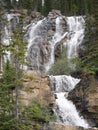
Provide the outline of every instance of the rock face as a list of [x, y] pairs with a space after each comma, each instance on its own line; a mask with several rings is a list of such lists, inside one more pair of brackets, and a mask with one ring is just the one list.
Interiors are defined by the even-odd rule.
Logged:
[[23, 80], [23, 86], [20, 92], [22, 100], [22, 103], [26, 104], [24, 105], [28, 105], [33, 101], [31, 100], [35, 98], [39, 99], [39, 101], [46, 104], [51, 105], [53, 104], [55, 99], [54, 98], [54, 97], [51, 92], [51, 90], [49, 86], [49, 82], [48, 77], [43, 77], [43, 78], [36, 73], [37, 72], [31, 71], [26, 71], [24, 74], [24, 76], [22, 80]]
[[86, 74], [84, 74], [83, 73], [82, 78], [80, 82], [75, 89], [70, 92], [68, 98], [72, 100], [76, 105], [78, 110], [83, 114], [86, 119], [87, 119], [91, 126], [97, 126], [98, 128], [98, 80], [95, 76]]
[[[29, 65], [28, 68], [32, 70], [36, 70], [38, 72], [44, 73], [48, 70], [50, 65], [55, 61], [53, 60], [57, 58], [56, 57], [60, 56], [61, 50], [61, 46], [64, 40], [65, 42], [66, 38], [66, 35], [64, 35], [67, 30], [68, 27], [67, 26], [66, 17], [62, 15], [61, 15], [60, 11], [54, 10], [51, 12], [50, 12], [48, 16], [43, 19], [38, 19], [39, 21], [36, 20], [36, 15], [32, 13], [32, 22], [28, 28], [27, 38], [28, 42], [28, 46], [27, 55], [28, 55], [27, 57]], [[53, 54], [54, 52], [54, 56]], [[55, 57], [52, 57], [53, 56]]]
[[[62, 44], [66, 39], [67, 35], [64, 33], [68, 31], [67, 21], [66, 23], [66, 17], [61, 14], [60, 11], [56, 10], [54, 10], [48, 14], [48, 16], [44, 18], [39, 12], [34, 12], [34, 11], [29, 15], [28, 16], [27, 10], [10, 10], [9, 13], [5, 13], [0, 15], [3, 20], [1, 20], [1, 25], [0, 23], [1, 31], [1, 37], [2, 43], [6, 45], [10, 45], [11, 43], [11, 38], [13, 33], [15, 32], [16, 28], [21, 27], [23, 34], [22, 34], [24, 41], [28, 42], [26, 56], [27, 56], [28, 66], [27, 68], [31, 70], [34, 70], [38, 72], [43, 73], [47, 72], [47, 71], [54, 62], [56, 58], [60, 56], [62, 49]], [[7, 57], [10, 61], [12, 57], [12, 56], [10, 52], [11, 51], [7, 51]], [[24, 23], [21, 24], [19, 23], [20, 21]]]
[[53, 123], [49, 123], [48, 127], [47, 125], [43, 127], [43, 130], [98, 130], [97, 128], [90, 128], [86, 129], [82, 127], [76, 126], [66, 125], [60, 124], [53, 122], [55, 123], [51, 122]]

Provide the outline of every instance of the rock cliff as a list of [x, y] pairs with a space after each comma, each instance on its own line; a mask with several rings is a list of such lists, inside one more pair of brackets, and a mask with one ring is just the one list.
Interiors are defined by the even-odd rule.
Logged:
[[97, 126], [98, 128], [98, 78], [97, 80], [96, 76], [88, 74], [82, 74], [81, 78], [82, 76], [82, 78], [80, 82], [76, 87], [75, 89], [70, 92], [68, 98], [73, 101], [76, 105], [78, 110], [83, 114], [85, 118], [89, 121], [90, 125], [95, 126]]
[[48, 77], [42, 77], [35, 72], [33, 71], [25, 71], [24, 74], [24, 76], [22, 80], [23, 80], [23, 86], [20, 92], [21, 93], [22, 103], [26, 104], [24, 105], [29, 105], [32, 101], [34, 98], [39, 99], [39, 101], [46, 104], [51, 105], [54, 103], [54, 99], [55, 100], [53, 95], [52, 94], [51, 90], [49, 86], [49, 82]]

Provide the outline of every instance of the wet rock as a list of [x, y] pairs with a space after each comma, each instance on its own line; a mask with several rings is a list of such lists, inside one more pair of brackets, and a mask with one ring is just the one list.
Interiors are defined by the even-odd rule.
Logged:
[[[87, 128], [89, 129], [77, 126], [67, 125], [65, 125], [57, 123], [54, 122], [53, 124], [52, 122], [49, 124], [50, 128], [54, 128], [53, 129], [54, 130], [54, 129], [57, 130], [98, 130], [97, 128]], [[48, 129], [44, 129], [47, 130], [48, 130]], [[52, 130], [50, 129], [49, 129], [50, 130]]]
[[74, 102], [77, 108], [84, 116], [88, 121], [91, 126], [98, 126], [98, 80], [94, 77], [96, 76], [88, 74], [84, 74], [83, 73], [82, 78], [80, 82], [76, 87], [75, 89], [70, 92], [68, 98]]
[[40, 41], [36, 41], [38, 42], [34, 44], [30, 47], [28, 55], [29, 69], [35, 69], [33, 70], [44, 72], [45, 70], [44, 65], [45, 67], [46, 62], [47, 63], [50, 56], [50, 44], [47, 42], [43, 42], [41, 45]]
[[[35, 25], [35, 27], [33, 29], [31, 26], [29, 27], [31, 30], [31, 27], [33, 31], [29, 32], [30, 38], [31, 39], [30, 46], [28, 49], [28, 57], [29, 69], [38, 71], [42, 73], [45, 73], [48, 69], [46, 68], [49, 68], [49, 64], [51, 57], [51, 51], [53, 51], [52, 48], [54, 48], [54, 52], [55, 54], [54, 59], [56, 59], [61, 54], [61, 50], [62, 44], [66, 39], [66, 36], [64, 36], [62, 35], [64, 35], [67, 30], [67, 25], [65, 16], [61, 15], [60, 11], [56, 10], [52, 10], [54, 11], [50, 12], [48, 16], [42, 20], [41, 20], [38, 22], [34, 22], [34, 20], [38, 17], [39, 19], [39, 14], [37, 14], [33, 12], [31, 16]], [[57, 26], [59, 26], [60, 34], [56, 34], [58, 33]], [[57, 35], [63, 36], [62, 38], [60, 40]], [[59, 16], [59, 21], [60, 22], [56, 21]], [[59, 23], [56, 23], [57, 22]]]

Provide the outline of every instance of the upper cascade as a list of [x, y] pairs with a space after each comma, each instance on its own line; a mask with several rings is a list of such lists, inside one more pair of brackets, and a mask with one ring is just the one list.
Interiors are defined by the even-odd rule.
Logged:
[[29, 34], [28, 41], [28, 50], [27, 54], [28, 54], [29, 69], [33, 69], [39, 72], [46, 72], [50, 69], [51, 65], [55, 62], [56, 57], [56, 53], [62, 53], [62, 45], [64, 45], [65, 49], [66, 54], [67, 52], [67, 58], [69, 59], [73, 58], [78, 55], [78, 50], [79, 46], [82, 42], [84, 37], [85, 23], [85, 21], [83, 17], [82, 16], [78, 16], [66, 17], [60, 14], [60, 12], [56, 11], [58, 12], [52, 12], [45, 18], [41, 20], [36, 23], [32, 23], [29, 27], [28, 36]]
[[83, 25], [85, 25], [85, 21], [83, 17], [81, 16], [76, 16], [72, 17], [67, 17], [67, 18], [68, 29], [69, 39], [67, 39], [64, 43], [64, 44], [67, 48], [67, 58], [70, 59], [78, 55], [78, 50], [79, 46], [82, 42], [84, 37], [85, 26]]
[[51, 66], [51, 64], [53, 64], [55, 60], [55, 50], [57, 43], [61, 44], [61, 41], [63, 41], [67, 34], [66, 29], [67, 31], [66, 22], [66, 17], [62, 16], [59, 11], [55, 12], [56, 11], [49, 13], [49, 15], [45, 18], [35, 23], [31, 23], [28, 30], [28, 48], [27, 52], [29, 65], [28, 69], [33, 69], [37, 71], [38, 72], [47, 72]]
[[[82, 16], [78, 16], [66, 17], [61, 14], [60, 11], [56, 10], [53, 10], [53, 11], [49, 13], [47, 17], [43, 18], [37, 11], [36, 15], [35, 13], [32, 13], [32, 19], [34, 20], [29, 21], [25, 18], [24, 22], [23, 31], [26, 30], [26, 34], [24, 35], [24, 39], [28, 42], [26, 55], [27, 57], [28, 67], [26, 67], [26, 68], [37, 71], [37, 72], [41, 73], [45, 73], [49, 70], [51, 66], [55, 61], [56, 57], [62, 53], [62, 46], [63, 44], [65, 49], [64, 49], [67, 54], [67, 58], [69, 59], [74, 57], [78, 55], [78, 49], [83, 40], [85, 27], [85, 21], [83, 17]], [[7, 45], [9, 45], [11, 42], [11, 36], [14, 30], [19, 22], [19, 16], [22, 14], [16, 13], [12, 13], [6, 15], [8, 21], [4, 28], [2, 38], [3, 43]], [[10, 52], [6, 52], [8, 56], [7, 56], [10, 60], [11, 55]]]

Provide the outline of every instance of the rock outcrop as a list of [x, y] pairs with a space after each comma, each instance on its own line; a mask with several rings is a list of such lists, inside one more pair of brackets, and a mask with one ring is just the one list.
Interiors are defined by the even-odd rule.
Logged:
[[[48, 16], [43, 19], [42, 18], [39, 22], [38, 20], [37, 22], [36, 15], [32, 14], [32, 22], [29, 27], [27, 35], [28, 35], [27, 40], [29, 36], [28, 45], [28, 50], [27, 52], [28, 56], [28, 61], [29, 65], [28, 68], [32, 70], [36, 70], [38, 72], [45, 73], [49, 69], [50, 63], [51, 65], [54, 61], [50, 59], [55, 59], [60, 56], [62, 50], [61, 49], [62, 44], [66, 39], [66, 35], [64, 35], [67, 30], [68, 27], [67, 26], [66, 17], [61, 14], [60, 11], [56, 10], [52, 10], [54, 11], [50, 12]], [[54, 58], [51, 57], [52, 53], [54, 53]]]
[[[61, 14], [60, 11], [56, 10], [52, 10], [48, 15], [47, 17], [43, 17], [39, 12], [34, 12], [34, 11], [29, 15], [28, 16], [28, 11], [24, 9], [25, 10], [10, 10], [9, 13], [5, 13], [1, 15], [2, 20], [0, 25], [1, 29], [1, 34], [2, 32], [1, 39], [3, 44], [8, 45], [11, 43], [11, 38], [17, 27], [19, 30], [21, 27], [23, 34], [22, 34], [24, 41], [28, 42], [26, 55], [27, 57], [28, 65], [28, 69], [43, 73], [47, 72], [47, 71], [52, 63], [54, 63], [54, 59], [55, 59], [60, 56], [62, 49], [62, 44], [66, 39], [67, 36], [65, 34], [68, 30], [68, 26], [66, 21], [66, 17]], [[11, 57], [11, 55], [7, 50], [7, 56], [10, 61]], [[52, 53], [54, 53], [54, 57], [52, 57]], [[21, 24], [19, 23], [20, 21], [24, 23]]]
[[44, 130], [98, 130], [97, 128], [88, 128], [88, 129], [81, 127], [77, 126], [67, 125], [60, 124], [53, 122], [55, 123], [51, 122], [50, 121], [49, 125], [44, 126], [43, 129]]
[[91, 126], [97, 126], [98, 128], [98, 79], [93, 75], [88, 74], [84, 74], [83, 73], [82, 78], [80, 82], [76, 87], [75, 89], [70, 92], [68, 98], [74, 102], [77, 108], [84, 116], [88, 121], [89, 122]]
[[35, 72], [33, 71], [26, 71], [24, 74], [24, 76], [22, 80], [23, 80], [23, 86], [20, 92], [22, 100], [22, 103], [26, 104], [24, 105], [29, 105], [32, 101], [34, 98], [39, 100], [41, 102], [46, 104], [51, 105], [53, 104], [55, 100], [53, 95], [49, 86], [49, 82], [48, 77], [42, 77]]

